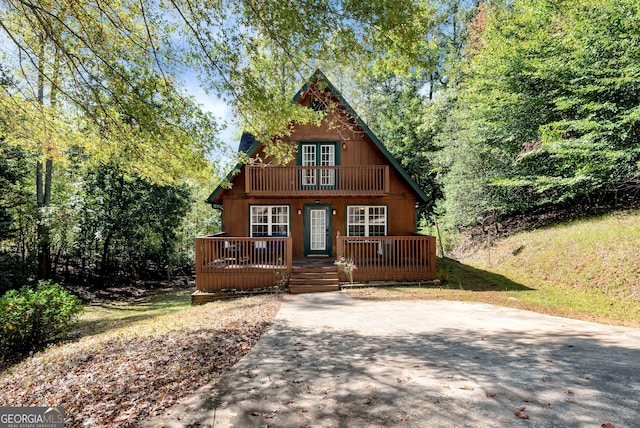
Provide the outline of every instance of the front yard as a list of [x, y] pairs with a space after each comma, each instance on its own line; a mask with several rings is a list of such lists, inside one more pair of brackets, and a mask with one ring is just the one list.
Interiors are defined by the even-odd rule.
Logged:
[[190, 306], [190, 291], [180, 290], [126, 302], [105, 303], [88, 306], [69, 342], [54, 346], [31, 356], [0, 374], [0, 406], [64, 406], [66, 426], [131, 426], [148, 417], [162, 412], [180, 398], [192, 393], [205, 384], [215, 381], [220, 374], [231, 367], [248, 352], [271, 322], [281, 303], [278, 295], [267, 295], [214, 303], [195, 307]]

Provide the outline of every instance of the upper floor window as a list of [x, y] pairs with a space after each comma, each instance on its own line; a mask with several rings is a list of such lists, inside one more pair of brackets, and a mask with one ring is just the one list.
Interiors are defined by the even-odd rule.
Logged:
[[334, 187], [336, 183], [336, 172], [335, 168], [320, 168], [323, 167], [333, 167], [337, 165], [336, 152], [336, 143], [333, 142], [329, 143], [319, 142], [309, 143], [300, 143], [299, 152], [299, 165], [314, 167], [307, 169], [302, 169], [301, 174], [301, 185], [305, 187], [310, 187], [319, 186], [324, 188], [329, 187]]
[[322, 112], [326, 111], [326, 105], [325, 101], [315, 97], [312, 97], [309, 102], [309, 107], [313, 110], [317, 112]]
[[347, 236], [387, 236], [387, 206], [348, 206], [347, 213]]

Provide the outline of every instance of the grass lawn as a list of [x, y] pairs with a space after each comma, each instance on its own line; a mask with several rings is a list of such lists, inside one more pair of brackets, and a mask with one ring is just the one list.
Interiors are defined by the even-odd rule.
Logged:
[[347, 291], [351, 297], [367, 300], [456, 300], [481, 302], [528, 310], [546, 314], [616, 325], [640, 327], [640, 308], [635, 301], [625, 301], [597, 294], [589, 294], [563, 287], [556, 287], [540, 282], [527, 281], [527, 285], [517, 283], [504, 276], [489, 271], [485, 271], [447, 259], [449, 279], [441, 285], [424, 287], [388, 287], [353, 289]]
[[366, 299], [444, 299], [477, 301], [525, 309], [548, 314], [603, 323], [640, 327], [640, 211], [624, 211], [523, 233], [496, 240], [491, 248], [491, 264], [488, 264], [486, 247], [479, 245], [458, 262], [438, 259], [438, 277], [445, 279], [442, 286], [426, 288], [392, 288], [351, 290], [350, 296]]
[[24, 360], [0, 374], [0, 406], [64, 406], [66, 426], [133, 426], [138, 421], [159, 413], [182, 397], [213, 381], [248, 352], [271, 322], [280, 305], [280, 296], [266, 295], [218, 302], [192, 307], [190, 303], [190, 291], [183, 290], [160, 294], [129, 302], [103, 303], [88, 306], [70, 340], [66, 343], [53, 346]]

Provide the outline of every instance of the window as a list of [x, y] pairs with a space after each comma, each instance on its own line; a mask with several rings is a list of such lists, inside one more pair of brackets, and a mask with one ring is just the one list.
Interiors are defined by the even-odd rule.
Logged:
[[278, 205], [274, 206], [250, 206], [250, 229], [251, 237], [280, 236], [289, 236], [289, 206], [283, 205]]
[[[320, 166], [335, 166], [335, 144], [329, 145], [320, 145]], [[321, 186], [334, 186], [335, 182], [335, 169], [320, 169], [320, 182]]]
[[[316, 145], [314, 144], [312, 145], [304, 144], [300, 147], [302, 148], [301, 155], [302, 166], [316, 166]], [[312, 169], [304, 169], [302, 177], [304, 186], [314, 186], [316, 183], [316, 170]]]
[[315, 167], [308, 169], [303, 169], [301, 175], [301, 185], [307, 187], [314, 187], [318, 185], [324, 188], [330, 188], [335, 187], [336, 181], [336, 168], [314, 168], [320, 166], [333, 167], [337, 165], [336, 152], [336, 143], [330, 143], [304, 143], [300, 144], [299, 153], [299, 165]]
[[387, 206], [349, 206], [347, 212], [347, 236], [387, 236]]
[[309, 105], [311, 109], [317, 112], [322, 112], [326, 111], [326, 106], [325, 101], [315, 97], [312, 97], [309, 102]]

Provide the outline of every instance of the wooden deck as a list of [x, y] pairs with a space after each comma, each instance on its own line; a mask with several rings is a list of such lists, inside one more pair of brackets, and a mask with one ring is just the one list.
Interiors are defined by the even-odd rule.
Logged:
[[253, 238], [221, 236], [217, 237], [202, 237], [196, 238], [196, 289], [202, 292], [218, 292], [224, 290], [248, 290], [267, 287], [286, 286], [292, 266], [292, 239], [288, 237], [273, 238], [269, 237]]
[[[343, 257], [354, 262], [355, 268], [353, 274], [353, 282], [431, 280], [436, 279], [436, 246], [435, 237], [420, 235], [407, 236], [352, 237], [341, 236], [337, 238], [337, 259]], [[340, 282], [350, 281], [346, 273], [340, 271]]]
[[[355, 265], [353, 281], [359, 283], [371, 281], [401, 281], [432, 280], [436, 278], [435, 255], [435, 237], [415, 235], [411, 236], [351, 237], [337, 237], [336, 257], [309, 257], [292, 259], [292, 237], [272, 238], [254, 238], [221, 236], [211, 237], [200, 237], [196, 239], [196, 294], [231, 294], [244, 293], [259, 289], [288, 290], [292, 292], [308, 292], [337, 290], [340, 283], [351, 283], [348, 275], [334, 264], [335, 260], [344, 257]], [[192, 301], [206, 297], [199, 296]]]

